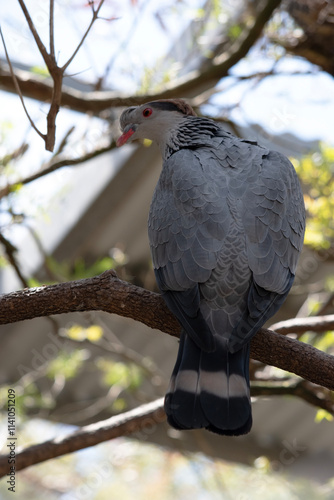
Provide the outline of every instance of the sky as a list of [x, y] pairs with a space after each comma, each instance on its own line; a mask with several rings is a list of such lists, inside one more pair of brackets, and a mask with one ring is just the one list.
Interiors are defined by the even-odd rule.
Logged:
[[[231, 70], [230, 77], [222, 79], [216, 88], [220, 91], [213, 96], [202, 111], [214, 116], [227, 116], [239, 124], [246, 127], [258, 124], [271, 135], [290, 133], [311, 144], [319, 140], [333, 144], [334, 116], [334, 81], [332, 77], [299, 58], [285, 57], [275, 64], [276, 75], [259, 81], [253, 80], [238, 81], [238, 77], [272, 69], [274, 58], [260, 51], [258, 43], [250, 53]], [[112, 66], [106, 82], [107, 89], [136, 94], [140, 88], [143, 72], [150, 73], [164, 58], [195, 14], [199, 14], [204, 0], [186, 0], [180, 3], [173, 0], [163, 0], [158, 4], [152, 0], [106, 0], [101, 12], [101, 18], [96, 22], [68, 71], [78, 79], [94, 82], [104, 74], [107, 65]], [[31, 128], [17, 95], [0, 92], [1, 124], [6, 123], [5, 138], [0, 145], [0, 154], [5, 154], [25, 139], [29, 144], [29, 153], [16, 166], [22, 176], [28, 175], [38, 168], [42, 160], [48, 160], [51, 155], [44, 150], [43, 142]], [[57, 0], [55, 4], [55, 40], [57, 59], [62, 64], [70, 57], [91, 19], [91, 9], [81, 1]], [[18, 2], [7, 2], [2, 5], [2, 28], [11, 59], [41, 69], [44, 64], [27, 27]], [[46, 217], [53, 199], [57, 199], [60, 192], [64, 195], [76, 177], [73, 169], [65, 168], [51, 176], [30, 185], [19, 198], [18, 207], [33, 216]], [[57, 138], [59, 142], [72, 124], [76, 126], [74, 146], [67, 154], [74, 156], [80, 155], [80, 138], [85, 130], [96, 131], [97, 135], [107, 128], [100, 120], [62, 109], [57, 118]], [[49, 0], [30, 0], [27, 4], [35, 24], [44, 42], [48, 47], [48, 16]], [[24, 100], [37, 126], [44, 132], [48, 106], [29, 99]], [[240, 2], [226, 1], [219, 21], [224, 22]], [[4, 50], [0, 43], [0, 57], [4, 57]]]
[[[108, 89], [137, 93], [144, 67], [148, 71], [153, 68], [171, 48], [173, 43], [201, 6], [204, 0], [189, 0], [185, 2], [163, 0], [158, 4], [152, 0], [132, 1], [106, 0], [100, 15], [109, 21], [101, 19], [96, 22], [85, 43], [69, 68], [69, 73], [82, 80], [95, 81], [103, 75], [108, 64], [112, 66], [107, 83]], [[241, 124], [259, 123], [276, 133], [289, 132], [294, 133], [306, 140], [322, 139], [329, 142], [333, 141], [332, 132], [334, 125], [334, 79], [323, 72], [319, 72], [311, 65], [299, 58], [285, 57], [275, 68], [285, 75], [270, 77], [256, 84], [249, 81], [235, 84], [227, 91], [212, 99], [212, 103], [229, 108], [235, 103], [241, 103], [230, 115]], [[72, 53], [90, 20], [90, 8], [80, 1], [58, 0], [55, 4], [55, 33], [56, 53], [60, 64], [64, 63]], [[43, 62], [30, 35], [21, 11], [17, 2], [7, 2], [2, 7], [2, 27], [11, 58], [36, 67], [43, 67]], [[0, 100], [3, 120], [15, 121], [14, 116], [19, 117], [15, 124], [24, 133], [29, 128], [17, 97], [8, 98], [8, 94], [0, 92]], [[259, 55], [258, 50], [254, 50], [230, 72], [236, 76], [269, 69], [273, 63], [272, 58]], [[29, 5], [30, 12], [44, 42], [48, 46], [48, 0], [30, 0]], [[38, 103], [33, 102], [28, 104], [34, 116], [44, 128], [46, 110]], [[224, 89], [230, 82], [225, 78], [219, 88]], [[226, 2], [226, 9], [234, 10], [230, 2]], [[296, 71], [302, 73], [292, 77], [288, 74]], [[0, 45], [0, 56], [4, 50]]]

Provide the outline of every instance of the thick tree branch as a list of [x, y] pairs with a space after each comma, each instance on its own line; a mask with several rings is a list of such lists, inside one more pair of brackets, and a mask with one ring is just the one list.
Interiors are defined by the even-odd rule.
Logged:
[[[35, 464], [40, 463], [53, 458], [98, 444], [107, 440], [140, 432], [145, 433], [145, 428], [149, 433], [156, 426], [165, 420], [165, 414], [163, 408], [163, 398], [157, 400], [139, 407], [135, 409], [96, 423], [85, 426], [81, 428], [77, 431], [63, 437], [59, 437], [27, 448], [17, 453], [15, 466], [17, 471], [21, 470]], [[2, 455], [0, 458], [0, 477], [5, 476], [9, 470], [8, 456]]]
[[[111, 92], [92, 92], [86, 93], [63, 87], [61, 99], [62, 105], [80, 112], [90, 112], [97, 114], [108, 107], [121, 107], [141, 104], [150, 100], [180, 96], [185, 97], [193, 97], [215, 85], [220, 79], [228, 75], [229, 69], [249, 53], [248, 52], [261, 34], [263, 28], [270, 18], [273, 12], [280, 4], [282, 0], [267, 0], [262, 3], [252, 26], [241, 35], [226, 53], [216, 56], [205, 71], [194, 71], [184, 76], [171, 82], [156, 93], [151, 93], [144, 95], [133, 96]], [[16, 71], [16, 77], [23, 95], [41, 101], [50, 101], [52, 94], [52, 84], [25, 71]], [[16, 92], [12, 79], [8, 72], [0, 67], [0, 88], [7, 91]]]
[[[180, 327], [176, 319], [169, 311], [159, 295], [119, 280], [114, 271], [109, 271], [93, 278], [14, 292], [0, 297], [0, 323], [4, 324], [36, 317], [77, 311], [102, 310], [138, 320], [152, 328], [156, 328], [176, 337], [180, 335]], [[163, 400], [159, 399], [151, 403], [107, 420], [83, 427], [75, 433], [27, 448], [16, 455], [16, 471], [20, 470], [34, 464], [102, 442], [117, 437], [145, 430], [164, 421]], [[260, 361], [294, 373], [311, 382], [333, 390], [334, 386], [334, 357], [320, 351], [311, 346], [262, 328], [251, 341], [251, 356]], [[320, 392], [315, 393], [311, 385], [303, 380], [274, 388], [257, 384], [252, 386], [252, 395], [264, 394], [266, 390], [270, 390], [270, 394], [289, 394], [297, 396], [328, 411], [333, 412], [333, 405], [330, 400], [322, 402]], [[0, 478], [8, 473], [8, 456], [0, 456]], [[298, 319], [305, 329], [312, 329], [314, 318]], [[322, 325], [325, 331], [328, 327], [328, 318], [322, 317]], [[315, 328], [321, 328], [318, 323]]]
[[[0, 324], [5, 324], [37, 317], [80, 311], [102, 310], [108, 312], [131, 318], [141, 322], [152, 328], [158, 329], [172, 336], [179, 337], [180, 333], [180, 327], [178, 322], [165, 305], [160, 295], [130, 284], [118, 279], [114, 271], [108, 271], [96, 277], [75, 281], [14, 292], [0, 297]], [[334, 357], [306, 344], [265, 329], [260, 329], [251, 342], [251, 355], [254, 359], [296, 374], [305, 379], [334, 391]]]

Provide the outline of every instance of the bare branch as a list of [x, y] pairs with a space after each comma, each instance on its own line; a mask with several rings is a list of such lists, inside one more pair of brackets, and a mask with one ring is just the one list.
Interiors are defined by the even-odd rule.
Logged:
[[303, 333], [307, 331], [319, 332], [323, 332], [329, 330], [334, 330], [334, 315], [328, 315], [324, 316], [320, 316], [303, 318], [297, 318], [291, 319], [277, 323], [270, 327], [277, 332], [285, 335], [291, 333]]
[[29, 114], [24, 102], [23, 96], [19, 85], [18, 80], [14, 72], [9, 56], [4, 38], [1, 27], [0, 28], [0, 33], [4, 48], [7, 61], [10, 71], [11, 79], [14, 85], [15, 91], [18, 95], [21, 101], [23, 108], [30, 123], [33, 128], [44, 141], [46, 139], [46, 135], [41, 133], [34, 123], [32, 119]]
[[63, 66], [61, 69], [62, 69], [63, 73], [71, 63], [77, 54], [84, 42], [94, 23], [98, 17], [99, 12], [104, 2], [104, 0], [100, 0], [100, 2], [96, 10], [95, 10], [93, 4], [92, 7], [92, 13], [93, 13], [91, 21], [87, 29], [78, 45], [72, 55], [68, 60]]
[[28, 25], [37, 45], [46, 65], [50, 72], [50, 56], [47, 51], [41, 39], [38, 34], [28, 10], [23, 0], [18, 0], [25, 17], [27, 21]]
[[[0, 297], [0, 324], [6, 324], [31, 318], [78, 311], [101, 310], [130, 318], [143, 323], [152, 328], [158, 329], [172, 336], [179, 337], [180, 333], [179, 323], [165, 305], [160, 295], [130, 284], [118, 279], [115, 272], [111, 270], [92, 278], [18, 291]], [[306, 344], [266, 329], [260, 329], [251, 341], [251, 357], [266, 364], [283, 369], [321, 386], [334, 390], [334, 357]]]
[[[206, 70], [192, 72], [184, 77], [173, 81], [164, 87], [159, 92], [138, 96], [134, 96], [112, 92], [96, 92], [86, 93], [66, 88], [62, 92], [62, 105], [67, 106], [71, 109], [81, 112], [91, 112], [96, 114], [109, 107], [122, 107], [142, 104], [150, 100], [180, 96], [189, 98], [197, 95], [212, 87], [223, 77], [228, 75], [229, 69], [245, 56], [256, 41], [273, 12], [280, 5], [280, 0], [266, 0], [260, 8], [254, 24], [239, 37], [228, 52], [215, 57]], [[50, 99], [52, 88], [49, 83], [26, 72], [16, 71], [24, 95], [39, 100], [45, 100]], [[0, 87], [8, 91], [16, 92], [5, 70], [0, 69]]]
[[49, 111], [47, 117], [47, 133], [44, 137], [46, 150], [53, 151], [55, 142], [56, 130], [56, 118], [60, 108], [62, 92], [63, 70], [57, 66], [54, 54], [54, 34], [53, 30], [54, 26], [54, 4], [53, 0], [50, 0], [50, 19], [49, 23], [50, 37], [50, 54], [48, 53], [46, 48], [40, 38], [23, 0], [19, 0], [20, 5], [24, 14], [30, 29], [33, 35], [39, 50], [53, 80], [52, 97]]
[[0, 232], [0, 243], [4, 246], [6, 255], [9, 262], [11, 264], [15, 271], [19, 279], [23, 286], [24, 287], [29, 287], [28, 281], [26, 279], [23, 275], [21, 271], [18, 263], [15, 257], [15, 253], [17, 250]]
[[54, 154], [54, 158], [62, 153], [68, 142], [68, 140], [71, 135], [74, 131], [75, 130], [75, 126], [71, 126], [65, 134], [58, 147]]
[[[165, 414], [163, 408], [163, 398], [157, 400], [139, 407], [135, 409], [96, 423], [85, 426], [73, 433], [67, 435], [62, 438], [56, 438], [37, 445], [31, 446], [21, 451], [16, 454], [16, 471], [21, 470], [35, 464], [69, 453], [98, 444], [107, 440], [114, 439], [118, 437], [133, 434], [140, 431], [145, 432], [145, 428], [151, 429], [165, 420]], [[8, 456], [3, 456], [0, 456], [0, 477], [5, 476], [9, 471]]]
[[64, 158], [60, 159], [54, 158], [49, 162], [45, 165], [38, 172], [16, 182], [8, 185], [2, 189], [0, 189], [0, 199], [6, 196], [15, 189], [16, 185], [25, 185], [29, 183], [61, 168], [67, 166], [73, 166], [81, 164], [94, 158], [104, 153], [108, 152], [112, 150], [117, 147], [114, 140], [108, 145], [94, 150], [80, 157], [74, 158]]
[[279, 396], [288, 395], [297, 397], [318, 408], [324, 409], [331, 414], [334, 415], [334, 402], [331, 396], [332, 393], [326, 389], [320, 388], [316, 385], [314, 385], [307, 381], [294, 378], [294, 379], [287, 382], [281, 381], [274, 383], [270, 382], [266, 383], [251, 382], [251, 396], [255, 397], [262, 396]]
[[[141, 406], [135, 409], [96, 423], [85, 426], [73, 433], [26, 448], [16, 454], [16, 471], [21, 470], [35, 464], [54, 458], [122, 436], [133, 434], [140, 431], [145, 433], [145, 427], [151, 431], [153, 427], [165, 421], [165, 415], [163, 407], [163, 397], [152, 402]], [[312, 390], [310, 384], [304, 381], [299, 381], [279, 386], [271, 384], [252, 384], [251, 391], [252, 396], [268, 394], [273, 395], [295, 395], [314, 405], [320, 406], [333, 414], [333, 402], [323, 401]], [[0, 477], [4, 476], [9, 472], [8, 456], [2, 455], [0, 459]]]
[[[73, 60], [88, 34], [93, 24], [97, 18], [100, 10], [105, 0], [101, 0], [96, 10], [92, 8], [93, 14], [91, 22], [79, 44], [72, 55], [63, 67], [59, 67], [55, 59], [54, 38], [54, 1], [50, 0], [50, 19], [49, 23], [50, 51], [50, 55], [47, 51], [38, 34], [28, 10], [23, 0], [19, 0], [20, 5], [41, 54], [53, 80], [52, 94], [50, 108], [47, 117], [47, 134], [43, 137], [45, 141], [45, 148], [49, 151], [53, 151], [55, 142], [56, 132], [56, 118], [59, 111], [62, 97], [62, 87], [64, 71]], [[16, 92], [18, 86], [16, 84]]]
[[54, 61], [55, 59], [55, 54], [54, 35], [54, 0], [50, 0], [50, 10], [49, 8], [50, 14], [49, 26], [50, 48], [50, 55]]

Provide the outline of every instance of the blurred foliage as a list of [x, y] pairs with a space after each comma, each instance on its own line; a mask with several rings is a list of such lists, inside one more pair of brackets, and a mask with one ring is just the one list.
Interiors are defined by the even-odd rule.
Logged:
[[325, 287], [326, 291], [333, 292], [334, 292], [334, 276], [329, 276], [325, 281]]
[[231, 40], [235, 40], [239, 37], [243, 30], [242, 26], [239, 24], [235, 24], [231, 26], [228, 31], [228, 35]]
[[334, 331], [328, 331], [322, 334], [310, 331], [306, 332], [299, 337], [299, 340], [302, 342], [313, 345], [313, 346], [322, 351], [330, 354], [334, 354]]
[[2, 255], [0, 255], [0, 268], [2, 268], [8, 265], [8, 262], [6, 258]]
[[96, 360], [96, 366], [102, 371], [103, 375], [103, 381], [107, 387], [117, 385], [123, 389], [134, 390], [138, 389], [142, 382], [142, 372], [141, 368], [133, 363], [116, 362], [112, 360], [106, 359], [101, 357]]
[[[201, 454], [191, 454], [183, 455], [179, 452], [166, 450], [150, 444], [122, 438], [50, 461], [30, 467], [18, 476], [16, 492], [14, 496], [16, 500], [24, 500], [28, 498], [39, 500], [91, 499], [96, 500], [120, 499], [125, 500], [156, 498], [160, 500], [220, 500], [224, 499], [249, 500], [296, 500], [333, 499], [334, 486], [333, 481], [320, 485], [314, 483], [308, 478], [302, 478], [292, 475], [288, 465], [284, 465], [279, 459], [272, 463], [267, 457], [257, 457], [254, 461], [254, 467], [232, 464], [219, 460], [214, 460]], [[57, 426], [37, 420], [29, 422], [20, 434], [20, 444], [24, 445], [33, 436], [35, 440], [46, 440], [70, 430], [59, 425]], [[7, 500], [13, 498], [12, 492], [8, 492], [6, 481], [1, 481], [0, 486], [0, 499]]]
[[334, 419], [333, 415], [331, 414], [327, 411], [323, 409], [319, 409], [317, 412], [315, 419], [315, 422], [319, 423], [320, 422], [324, 420], [326, 420], [330, 422], [332, 422]]
[[66, 379], [73, 378], [78, 375], [78, 373], [84, 361], [88, 358], [89, 354], [87, 350], [83, 349], [77, 349], [73, 351], [60, 351], [55, 359], [54, 359], [49, 362], [46, 374], [49, 378], [55, 378], [58, 374], [62, 375]]
[[[97, 260], [90, 265], [87, 265], [86, 261], [82, 258], [78, 258], [72, 263], [65, 261], [60, 262], [49, 255], [45, 255], [45, 265], [48, 269], [49, 273], [54, 279], [49, 281], [64, 281], [88, 278], [98, 275], [107, 270], [115, 268], [115, 260], [112, 258], [107, 256]], [[31, 283], [31, 286], [37, 286], [42, 283], [35, 280]]]
[[[140, 388], [144, 379], [144, 372], [142, 368], [133, 362], [115, 361], [106, 356], [100, 356], [92, 361], [89, 349], [75, 348], [68, 344], [68, 348], [61, 349], [52, 360], [45, 359], [45, 363], [41, 365], [33, 371], [25, 373], [22, 377], [10, 386], [6, 385], [0, 387], [0, 408], [6, 412], [8, 389], [15, 389], [16, 412], [19, 417], [24, 420], [32, 415], [39, 415], [45, 418], [51, 410], [57, 406], [56, 400], [58, 395], [66, 385], [67, 381], [76, 377], [80, 377], [80, 371], [84, 364], [90, 363], [94, 372], [100, 371], [101, 375], [100, 383], [109, 396], [102, 396], [101, 400], [107, 401], [103, 407], [109, 406], [113, 412], [119, 412], [127, 408], [126, 395], [132, 393]], [[78, 342], [88, 340], [93, 343], [99, 341], [103, 334], [102, 328], [96, 324], [85, 328], [78, 325], [73, 325], [66, 330], [67, 337]], [[49, 380], [49, 384], [45, 384], [45, 377]]]
[[318, 349], [329, 353], [333, 352], [334, 344], [334, 331], [330, 331], [326, 332], [322, 335], [318, 335], [314, 344]]
[[45, 77], [50, 77], [50, 74], [46, 66], [40, 66], [34, 65], [36, 66], [32, 66], [30, 69], [31, 72], [37, 75]]
[[103, 330], [101, 326], [97, 325], [92, 325], [88, 327], [84, 327], [80, 325], [76, 324], [66, 329], [66, 335], [71, 339], [77, 341], [82, 341], [87, 340], [92, 342], [96, 342], [102, 338], [103, 334]]
[[305, 156], [299, 160], [294, 160], [293, 162], [299, 177], [304, 187], [305, 192], [304, 197], [307, 214], [307, 221], [305, 237], [305, 244], [317, 250], [323, 249], [328, 250], [334, 243], [334, 148], [324, 144], [320, 144], [320, 151]]
[[0, 405], [4, 413], [5, 413], [7, 406], [7, 401], [8, 389], [15, 389], [15, 409], [17, 422], [20, 423], [24, 420], [27, 414], [36, 414], [53, 408], [55, 403], [54, 399], [50, 397], [50, 395], [41, 391], [37, 384], [28, 376], [28, 380], [21, 381], [16, 384], [12, 384], [11, 386], [5, 385], [0, 388]]

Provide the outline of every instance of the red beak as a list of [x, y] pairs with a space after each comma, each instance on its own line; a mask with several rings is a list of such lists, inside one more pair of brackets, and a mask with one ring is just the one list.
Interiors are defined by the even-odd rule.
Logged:
[[117, 139], [116, 143], [117, 147], [120, 147], [124, 145], [134, 133], [135, 131], [135, 129], [134, 128], [130, 128], [129, 130], [123, 132], [123, 134]]

